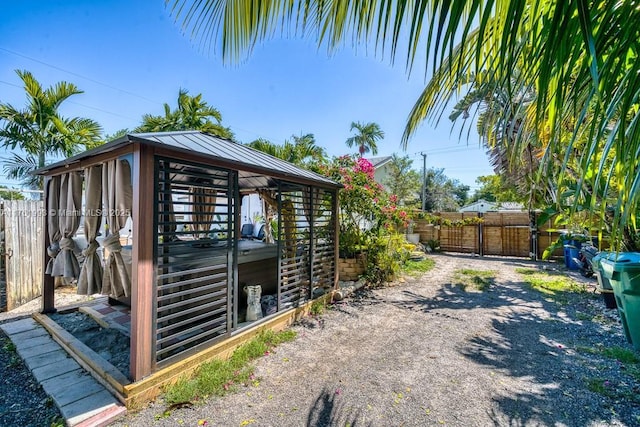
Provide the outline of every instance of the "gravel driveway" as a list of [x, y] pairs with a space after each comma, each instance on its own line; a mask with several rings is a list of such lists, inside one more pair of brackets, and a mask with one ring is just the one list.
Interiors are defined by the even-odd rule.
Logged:
[[[611, 357], [607, 357], [598, 349], [616, 347], [631, 348], [625, 341], [615, 310], [607, 312], [599, 296], [590, 292], [570, 294], [568, 303], [549, 299], [523, 283], [524, 276], [514, 271], [519, 267], [539, 268], [541, 264], [518, 259], [478, 258], [461, 255], [435, 254], [436, 267], [422, 277], [382, 289], [362, 292], [329, 310], [320, 320], [309, 319], [294, 327], [299, 337], [257, 361], [255, 370], [260, 384], [221, 398], [211, 398], [206, 403], [167, 412], [161, 400], [138, 413], [129, 415], [114, 425], [301, 426], [415, 426], [438, 425], [485, 426], [556, 425], [560, 426], [633, 425], [640, 424], [639, 384], [627, 366]], [[455, 271], [464, 268], [496, 271], [496, 281], [488, 290], [471, 292], [454, 285]], [[588, 289], [594, 289], [595, 280], [590, 280]]]

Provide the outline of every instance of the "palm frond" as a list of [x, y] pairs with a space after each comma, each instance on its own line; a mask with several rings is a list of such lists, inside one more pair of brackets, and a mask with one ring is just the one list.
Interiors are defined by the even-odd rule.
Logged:
[[7, 178], [12, 179], [21, 180], [21, 184], [32, 189], [40, 189], [41, 178], [32, 174], [38, 167], [38, 160], [32, 155], [21, 156], [13, 152], [11, 159], [7, 160], [3, 166], [3, 170]]
[[60, 82], [43, 90], [41, 85], [30, 72], [18, 70], [16, 72], [23, 83], [27, 100], [27, 107], [23, 110], [19, 110], [9, 104], [0, 103], [0, 144], [13, 150], [21, 150], [26, 153], [25, 158], [15, 154], [5, 167], [10, 176], [17, 179], [25, 179], [33, 186], [40, 181], [27, 175], [36, 165], [43, 166], [45, 155], [66, 156], [74, 154], [82, 145], [86, 147], [98, 143], [102, 129], [95, 121], [77, 117], [69, 119], [63, 118], [58, 111], [61, 104], [71, 96], [82, 92], [75, 85], [65, 82]]
[[[496, 137], [512, 137], [513, 153], [522, 152], [530, 141], [531, 131], [536, 129], [542, 142], [540, 174], [560, 164], [560, 174], [554, 177], [561, 182], [567, 176], [570, 163], [575, 162], [575, 147], [584, 143], [584, 149], [578, 163], [585, 174], [593, 162], [601, 162], [600, 148], [612, 166], [591, 173], [589, 186], [598, 192], [609, 179], [614, 179], [616, 190], [614, 229], [614, 242], [626, 226], [636, 226], [636, 214], [640, 199], [640, 184], [638, 158], [640, 151], [640, 66], [638, 42], [640, 38], [640, 9], [634, 1], [625, 0], [616, 2], [579, 0], [554, 1], [538, 0], [449, 1], [409, 0], [375, 0], [367, 1], [327, 0], [277, 0], [266, 2], [247, 0], [167, 0], [173, 15], [182, 22], [183, 28], [200, 41], [205, 50], [215, 46], [221, 49], [224, 60], [239, 59], [251, 52], [257, 42], [271, 38], [279, 32], [287, 36], [300, 36], [314, 40], [331, 51], [348, 43], [356, 47], [374, 45], [378, 54], [393, 61], [403, 53], [406, 68], [411, 70], [422, 53], [427, 52], [425, 71], [433, 66], [433, 80], [447, 85], [429, 84], [410, 113], [403, 140], [406, 146], [411, 135], [426, 118], [439, 118], [454, 88], [459, 88], [466, 77], [484, 71], [510, 96], [527, 86], [535, 87], [536, 95], [526, 132], [513, 133], [507, 125], [494, 129]], [[516, 80], [509, 75], [516, 66], [522, 70]], [[569, 115], [577, 119], [574, 126], [567, 127]], [[519, 114], [515, 103], [510, 115]], [[445, 86], [445, 94], [437, 91]]]

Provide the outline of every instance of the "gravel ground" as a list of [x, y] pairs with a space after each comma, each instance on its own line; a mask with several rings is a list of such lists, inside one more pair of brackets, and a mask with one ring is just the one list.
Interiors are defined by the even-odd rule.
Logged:
[[[55, 289], [55, 307], [59, 309], [75, 307], [88, 304], [97, 299], [102, 298], [107, 298], [98, 295], [92, 296], [78, 295], [76, 286], [67, 285], [69, 286], [60, 286]], [[42, 298], [38, 297], [33, 300], [14, 309], [8, 312], [0, 312], [0, 323], [3, 323], [31, 316], [32, 314], [41, 310], [42, 304]]]
[[[64, 425], [63, 418], [57, 407], [40, 386], [16, 352], [11, 342], [0, 329], [0, 426], [51, 426]], [[55, 299], [57, 307], [72, 306], [90, 301], [94, 297], [80, 296], [76, 294], [75, 286], [63, 286], [56, 289]], [[36, 299], [9, 312], [0, 312], [0, 323], [7, 322], [27, 317], [41, 309], [41, 297]]]
[[[623, 364], [600, 353], [598, 349], [616, 346], [631, 349], [625, 340], [615, 312], [605, 310], [601, 298], [591, 292], [571, 295], [568, 303], [555, 301], [527, 288], [516, 268], [542, 266], [522, 260], [436, 254], [436, 268], [421, 278], [378, 290], [362, 292], [335, 306], [320, 321], [308, 320], [295, 326], [298, 338], [256, 362], [256, 373], [260, 384], [221, 398], [211, 398], [206, 403], [166, 412], [166, 406], [159, 400], [142, 411], [129, 415], [113, 425], [299, 426], [414, 426], [437, 425], [479, 426], [519, 426], [552, 425], [560, 426], [639, 425], [638, 382]], [[498, 274], [495, 283], [485, 292], [466, 292], [454, 284], [454, 272], [462, 268], [493, 270]], [[591, 291], [595, 286], [595, 279], [585, 286]], [[600, 385], [600, 394], [588, 390]]]
[[[332, 307], [320, 320], [308, 319], [295, 326], [299, 338], [281, 346], [255, 363], [259, 384], [221, 398], [212, 398], [203, 403], [167, 412], [161, 398], [140, 412], [129, 414], [113, 426], [173, 426], [177, 425], [238, 426], [327, 426], [331, 425], [404, 426], [443, 425], [474, 426], [521, 426], [550, 425], [559, 426], [640, 425], [640, 370], [604, 355], [601, 349], [619, 347], [631, 349], [624, 337], [616, 311], [606, 310], [599, 295], [592, 294], [596, 280], [587, 280], [572, 272], [572, 277], [585, 283], [588, 293], [570, 294], [568, 301], [554, 300], [528, 288], [523, 282], [524, 276], [514, 270], [519, 267], [541, 268], [542, 264], [519, 259], [479, 258], [456, 254], [433, 254], [436, 268], [422, 277], [381, 289], [364, 291]], [[496, 271], [496, 282], [483, 292], [464, 290], [455, 284], [455, 272], [463, 268]], [[0, 396], [5, 396], [10, 389], [0, 389]], [[34, 405], [34, 413], [39, 413], [41, 406]], [[15, 422], [20, 425], [39, 424]]]
[[57, 313], [48, 316], [60, 326], [68, 331], [77, 339], [94, 351], [106, 361], [115, 367], [125, 376], [129, 377], [130, 357], [129, 351], [130, 347], [130, 338], [126, 335], [117, 329], [111, 328], [104, 328], [87, 315], [78, 311], [64, 314]]
[[50, 426], [62, 421], [62, 416], [54, 402], [50, 399], [14, 350], [11, 342], [0, 329], [0, 426]]

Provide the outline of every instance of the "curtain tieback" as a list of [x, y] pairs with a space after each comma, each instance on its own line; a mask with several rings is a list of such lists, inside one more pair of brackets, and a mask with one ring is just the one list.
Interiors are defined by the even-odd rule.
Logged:
[[111, 253], [121, 252], [122, 248], [122, 247], [119, 240], [119, 233], [114, 233], [105, 238], [103, 242], [103, 247], [109, 251]]
[[90, 241], [88, 246], [82, 252], [82, 253], [85, 257], [89, 257], [94, 255], [99, 247], [100, 246], [98, 242], [95, 240], [91, 240], [93, 241]]
[[60, 245], [59, 245], [61, 250], [73, 250], [75, 246], [75, 245], [74, 241], [70, 238], [64, 237], [60, 240]]
[[54, 258], [58, 255], [61, 250], [60, 248], [60, 244], [57, 242], [53, 242], [47, 249], [47, 253], [50, 258]]

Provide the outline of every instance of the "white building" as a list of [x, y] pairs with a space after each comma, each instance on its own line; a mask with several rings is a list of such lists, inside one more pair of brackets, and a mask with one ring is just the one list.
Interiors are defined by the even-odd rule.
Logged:
[[481, 199], [477, 201], [465, 206], [460, 208], [458, 212], [482, 212], [480, 213], [489, 212], [518, 212], [522, 211], [524, 207], [521, 203], [515, 202], [491, 202]]

